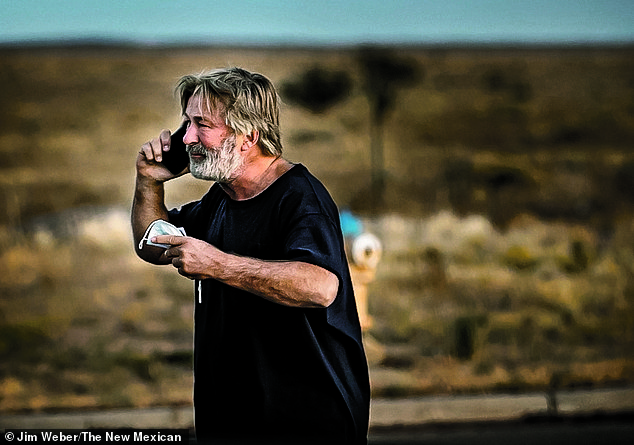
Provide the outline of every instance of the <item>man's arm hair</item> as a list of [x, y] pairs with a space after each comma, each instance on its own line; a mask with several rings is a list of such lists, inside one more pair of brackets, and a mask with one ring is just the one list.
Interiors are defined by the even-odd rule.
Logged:
[[222, 270], [216, 279], [234, 287], [242, 289], [276, 303], [294, 307], [328, 307], [336, 298], [339, 286], [339, 280], [335, 274], [325, 269], [315, 265], [302, 262], [284, 261], [267, 261], [230, 255], [228, 255]]
[[137, 176], [134, 196], [131, 214], [131, 221], [136, 254], [142, 259], [153, 264], [168, 264], [171, 262], [163, 255], [164, 249], [158, 247], [146, 245], [140, 246], [141, 241], [148, 226], [154, 221], [158, 219], [168, 220], [168, 213], [164, 203], [164, 190], [163, 183], [147, 178]]
[[207, 242], [186, 236], [162, 235], [156, 237], [158, 242], [171, 245], [166, 251], [164, 257], [169, 259], [180, 274], [192, 279], [213, 279], [231, 286], [254, 294], [273, 302], [288, 306], [321, 308], [330, 306], [337, 296], [339, 288], [339, 278], [333, 273], [319, 266], [299, 261], [271, 261], [251, 258], [224, 252]]

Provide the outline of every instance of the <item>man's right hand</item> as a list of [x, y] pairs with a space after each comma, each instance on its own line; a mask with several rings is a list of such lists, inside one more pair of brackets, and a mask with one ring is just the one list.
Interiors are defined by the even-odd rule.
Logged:
[[152, 179], [158, 182], [164, 182], [182, 175], [186, 173], [188, 169], [176, 175], [172, 173], [161, 163], [163, 158], [163, 151], [168, 151], [170, 148], [171, 134], [170, 130], [163, 130], [158, 137], [151, 140], [142, 145], [136, 162], [137, 176]]

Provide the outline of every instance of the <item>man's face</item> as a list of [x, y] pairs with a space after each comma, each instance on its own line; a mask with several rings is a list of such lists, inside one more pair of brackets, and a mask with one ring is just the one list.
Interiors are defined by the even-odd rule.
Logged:
[[188, 126], [184, 139], [190, 159], [190, 170], [193, 176], [199, 179], [228, 183], [234, 180], [239, 174], [243, 165], [243, 160], [239, 150], [236, 146], [236, 136], [225, 123], [218, 109], [209, 111], [205, 101], [198, 94], [190, 98], [185, 114]]

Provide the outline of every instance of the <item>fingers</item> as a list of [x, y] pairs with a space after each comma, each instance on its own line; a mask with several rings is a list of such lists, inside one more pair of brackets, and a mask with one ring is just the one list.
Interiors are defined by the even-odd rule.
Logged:
[[185, 264], [180, 254], [181, 252], [176, 249], [172, 248], [166, 250], [165, 253], [166, 256], [171, 259], [171, 263], [173, 267], [177, 270], [180, 275], [189, 279], [195, 279], [195, 276], [190, 274], [185, 271]]
[[164, 252], [165, 257], [172, 260], [179, 257], [180, 256], [180, 252], [179, 252], [175, 249], [168, 248], [170, 249], [166, 249]]
[[[164, 254], [165, 257], [170, 260], [173, 266], [178, 269], [183, 266], [183, 262], [181, 256], [181, 251], [179, 247], [172, 247], [165, 249]], [[159, 239], [164, 237], [158, 237]]]
[[188, 236], [168, 235], [157, 235], [150, 240], [154, 243], [170, 246], [163, 251], [163, 264], [169, 262], [177, 270], [179, 274], [190, 279], [202, 279], [206, 276], [205, 272], [208, 251], [210, 248], [213, 252], [214, 247], [204, 242]]
[[[185, 276], [184, 269], [184, 262], [181, 256], [181, 251], [179, 247], [170, 247], [163, 252], [165, 256], [171, 263], [173, 267], [177, 269], [180, 274]], [[162, 237], [157, 237], [160, 239], [164, 238], [164, 236], [160, 236]]]
[[162, 151], [169, 151], [170, 147], [171, 139], [171, 134], [170, 130], [163, 130], [160, 135], [159, 139], [161, 146]]
[[169, 151], [170, 145], [170, 140], [171, 134], [169, 130], [164, 130], [160, 133], [159, 137], [151, 140], [142, 145], [140, 153], [144, 155], [147, 160], [151, 162], [153, 161], [158, 163], [162, 162], [163, 155], [163, 151]]
[[180, 267], [175, 266], [177, 269], [178, 273], [182, 276], [191, 280], [197, 279], [196, 278], [196, 277], [192, 275], [188, 274]]
[[162, 152], [163, 150], [161, 144], [160, 139], [157, 138], [147, 142], [142, 145], [140, 152], [146, 159], [149, 162], [162, 162]]
[[[158, 244], [168, 244], [172, 246], [178, 246], [184, 244], [186, 241], [187, 237], [183, 236], [169, 235], [159, 235], [152, 238], [151, 241]], [[165, 252], [167, 256], [168, 248]]]

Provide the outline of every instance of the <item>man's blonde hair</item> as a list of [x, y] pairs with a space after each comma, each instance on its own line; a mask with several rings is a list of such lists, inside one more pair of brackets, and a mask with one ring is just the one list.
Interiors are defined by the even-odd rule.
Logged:
[[282, 155], [282, 147], [279, 123], [279, 97], [274, 86], [270, 80], [261, 74], [253, 73], [236, 67], [204, 72], [200, 74], [183, 76], [179, 81], [176, 87], [176, 92], [180, 97], [182, 111], [185, 112], [189, 99], [194, 95], [200, 94], [207, 102], [208, 108], [219, 108], [224, 117], [226, 125], [237, 134], [248, 135], [256, 129], [259, 133], [259, 144], [266, 155], [278, 156]]

